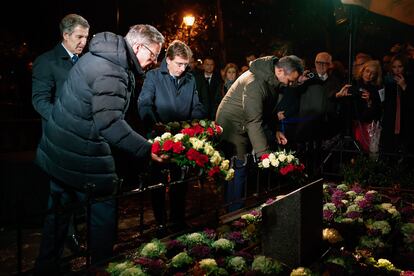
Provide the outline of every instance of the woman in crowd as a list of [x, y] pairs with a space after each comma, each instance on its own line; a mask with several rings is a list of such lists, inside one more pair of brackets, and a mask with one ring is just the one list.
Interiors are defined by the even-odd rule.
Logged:
[[395, 55], [390, 62], [390, 74], [386, 76], [385, 81], [384, 117], [383, 115], [381, 141], [383, 151], [387, 153], [400, 152], [413, 152], [412, 139], [413, 141], [413, 134], [412, 127], [409, 125], [414, 117], [414, 113], [412, 108], [414, 88], [413, 80], [406, 75], [406, 59], [401, 55]]
[[379, 91], [382, 86], [382, 72], [380, 62], [377, 60], [371, 60], [364, 63], [355, 74], [355, 80], [352, 85], [346, 84], [336, 95], [337, 98], [343, 98], [342, 104], [346, 109], [352, 124], [352, 131], [355, 139], [360, 145], [362, 150], [366, 152], [370, 151], [369, 147], [371, 141], [368, 132], [369, 125], [375, 121], [379, 121], [381, 117], [381, 100], [379, 95]]
[[224, 83], [222, 92], [223, 96], [225, 95], [230, 87], [234, 82], [238, 76], [239, 70], [237, 65], [233, 63], [227, 63], [224, 69], [223, 70], [223, 79]]

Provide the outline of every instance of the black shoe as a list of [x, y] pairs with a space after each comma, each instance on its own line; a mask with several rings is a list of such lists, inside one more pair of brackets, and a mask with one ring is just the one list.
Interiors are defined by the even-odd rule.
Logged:
[[74, 233], [73, 235], [67, 236], [65, 242], [65, 247], [69, 249], [70, 250], [72, 254], [77, 254], [81, 252], [82, 250], [81, 246], [80, 245], [79, 241], [76, 235]]

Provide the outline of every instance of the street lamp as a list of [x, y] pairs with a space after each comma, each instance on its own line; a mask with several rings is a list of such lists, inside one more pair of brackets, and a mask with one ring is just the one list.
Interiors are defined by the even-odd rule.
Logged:
[[183, 17], [183, 21], [187, 28], [188, 32], [188, 44], [187, 42], [188, 46], [190, 44], [191, 30], [193, 25], [195, 21], [195, 17], [192, 15], [187, 15]]

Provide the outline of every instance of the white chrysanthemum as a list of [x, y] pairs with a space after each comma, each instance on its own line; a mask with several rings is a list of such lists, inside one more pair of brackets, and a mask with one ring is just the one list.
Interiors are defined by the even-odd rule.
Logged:
[[219, 155], [214, 154], [214, 155], [210, 157], [210, 163], [214, 166], [218, 166], [220, 164], [221, 160], [221, 156]]
[[346, 194], [350, 199], [351, 197], [351, 199], [356, 197], [357, 196], [356, 192], [351, 190], [352, 191], [347, 191]]
[[395, 218], [396, 218], [400, 216], [400, 214], [398, 210], [394, 207], [392, 208], [391, 208], [387, 210], [389, 214], [390, 213], [394, 219]]
[[204, 144], [204, 142], [197, 138], [193, 137], [192, 136], [189, 140], [192, 145], [192, 146], [195, 150], [199, 150], [203, 148]]
[[161, 139], [162, 139], [165, 140], [163, 139], [168, 139], [172, 137], [172, 134], [169, 132], [165, 132], [165, 133], [161, 135]]
[[340, 201], [345, 205], [346, 205], [350, 202], [349, 201], [344, 199]]
[[381, 221], [376, 221], [372, 223], [373, 224], [367, 226], [367, 227], [375, 230], [379, 230], [383, 236], [391, 232], [391, 227], [389, 223], [387, 221], [383, 220]]
[[329, 210], [335, 212], [337, 208], [336, 207], [334, 203], [325, 203], [323, 207], [323, 210]]
[[284, 162], [286, 160], [287, 156], [283, 153], [281, 153], [278, 157], [278, 158], [280, 162]]
[[270, 166], [270, 160], [266, 158], [267, 159], [262, 160], [262, 166], [265, 168], [269, 168]]
[[175, 135], [174, 136], [174, 140], [175, 142], [180, 141], [183, 139], [184, 135], [185, 134], [179, 133]]
[[355, 212], [361, 212], [361, 208], [356, 204], [353, 204], [349, 205], [346, 211], [346, 213]]
[[211, 156], [215, 153], [215, 149], [208, 143], [207, 142], [204, 146], [204, 152], [209, 156]]
[[272, 159], [274, 160], [270, 160], [272, 166], [277, 168], [279, 165], [280, 164], [278, 160], [276, 159]]
[[361, 195], [359, 195], [355, 197], [354, 202], [357, 203], [361, 201], [365, 200], [365, 197]]
[[341, 190], [345, 192], [347, 192], [349, 189], [348, 185], [344, 184], [340, 184], [339, 186], [338, 184], [336, 188]]
[[230, 161], [226, 159], [222, 161], [220, 167], [221, 170], [227, 171], [229, 169]]
[[380, 207], [385, 210], [387, 210], [393, 207], [394, 206], [390, 203], [384, 203], [380, 204]]
[[228, 181], [234, 178], [234, 169], [230, 168], [227, 173], [225, 179], [227, 181]]
[[210, 269], [217, 266], [217, 261], [216, 263], [215, 259], [209, 258], [208, 259], [204, 259], [199, 262], [200, 267], [203, 269], [207, 269], [211, 268]]

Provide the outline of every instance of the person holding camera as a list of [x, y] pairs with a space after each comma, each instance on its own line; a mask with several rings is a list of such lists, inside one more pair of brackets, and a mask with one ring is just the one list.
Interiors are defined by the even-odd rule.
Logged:
[[368, 132], [369, 125], [374, 121], [380, 120], [382, 112], [381, 111], [381, 101], [379, 91], [382, 86], [382, 72], [380, 62], [377, 60], [370, 60], [363, 64], [358, 72], [356, 72], [355, 80], [353, 84], [347, 84], [342, 87], [340, 91], [336, 93], [336, 98], [342, 98], [341, 104], [347, 114], [347, 118], [351, 121], [352, 132], [355, 139], [359, 144], [362, 150], [369, 153], [370, 138]]

